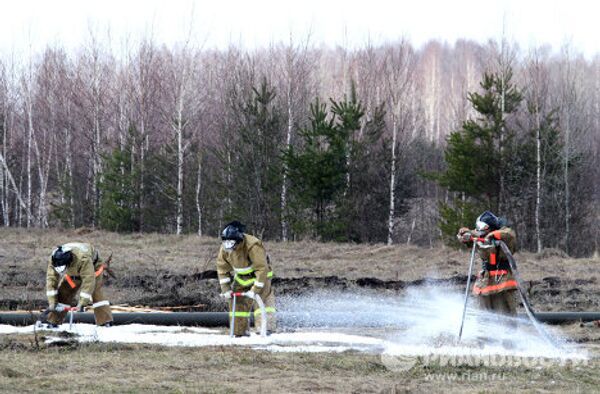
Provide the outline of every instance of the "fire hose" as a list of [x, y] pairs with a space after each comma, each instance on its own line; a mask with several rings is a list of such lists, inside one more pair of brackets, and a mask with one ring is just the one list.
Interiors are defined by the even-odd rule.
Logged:
[[[253, 298], [258, 305], [260, 309], [261, 317], [261, 321], [260, 334], [263, 338], [267, 336], [267, 317], [265, 307], [261, 297], [256, 293]], [[232, 307], [230, 321], [230, 336], [233, 337], [234, 335], [235, 323], [236, 301], [237, 297], [247, 297], [246, 293], [240, 292], [233, 292], [232, 295]]]
[[57, 312], [59, 313], [64, 312], [68, 312], [69, 316], [69, 331], [71, 331], [74, 320], [74, 313], [80, 309], [78, 307], [65, 304], [59, 303], [52, 309], [49, 308], [43, 311], [39, 316], [36, 322], [36, 325], [40, 325], [44, 321], [46, 320], [49, 313], [52, 312]]
[[498, 243], [508, 260], [513, 274], [517, 282], [517, 286], [519, 294], [528, 317], [540, 335], [549, 343], [556, 348], [560, 348], [559, 345], [537, 320], [529, 302], [521, 279], [514, 258], [507, 245], [501, 240], [500, 240], [494, 242]]

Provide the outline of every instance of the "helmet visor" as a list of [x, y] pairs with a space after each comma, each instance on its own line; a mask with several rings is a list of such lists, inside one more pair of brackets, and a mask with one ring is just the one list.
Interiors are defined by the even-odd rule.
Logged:
[[60, 265], [58, 266], [53, 266], [54, 270], [59, 274], [62, 274], [66, 269], [66, 265]]
[[236, 242], [235, 240], [223, 240], [222, 244], [224, 249], [228, 251], [230, 251], [234, 249]]
[[489, 229], [489, 225], [483, 221], [477, 220], [476, 223], [476, 230], [479, 231], [486, 231]]

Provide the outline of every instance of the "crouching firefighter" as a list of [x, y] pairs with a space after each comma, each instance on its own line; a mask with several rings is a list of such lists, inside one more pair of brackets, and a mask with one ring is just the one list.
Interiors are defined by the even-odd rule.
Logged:
[[[229, 300], [230, 324], [234, 323], [234, 336], [248, 336], [248, 322], [250, 315], [254, 313], [255, 330], [259, 333], [262, 321], [261, 311], [255, 300], [257, 294], [263, 300], [267, 317], [267, 333], [274, 332], [276, 326], [275, 317], [275, 298], [271, 284], [271, 280], [273, 275], [268, 258], [262, 243], [258, 238], [244, 233], [245, 226], [238, 221], [233, 221], [225, 226], [221, 235], [222, 241], [217, 260], [217, 270], [221, 291], [221, 296]], [[243, 292], [244, 296], [238, 296], [235, 301], [235, 311], [232, 311], [233, 299], [233, 293]]]
[[473, 286], [473, 294], [477, 296], [480, 306], [486, 310], [511, 316], [516, 316], [516, 296], [517, 284], [510, 267], [507, 256], [493, 240], [502, 240], [508, 247], [511, 253], [515, 253], [516, 237], [514, 230], [508, 227], [504, 218], [499, 218], [489, 211], [485, 211], [476, 219], [476, 230], [471, 230], [465, 227], [459, 229], [457, 236], [459, 241], [472, 248], [472, 242], [477, 242], [477, 248], [481, 261], [481, 270], [476, 281]]
[[61, 324], [67, 312], [63, 310], [62, 305], [71, 305], [78, 291], [79, 295], [77, 307], [81, 312], [85, 306], [91, 305], [94, 309], [95, 321], [98, 326], [111, 326], [113, 321], [110, 305], [102, 290], [103, 278], [103, 273], [106, 268], [105, 264], [99, 260], [98, 253], [91, 244], [75, 242], [67, 243], [57, 247], [52, 253], [48, 264], [46, 286], [50, 313], [46, 316], [49, 327], [56, 327]]

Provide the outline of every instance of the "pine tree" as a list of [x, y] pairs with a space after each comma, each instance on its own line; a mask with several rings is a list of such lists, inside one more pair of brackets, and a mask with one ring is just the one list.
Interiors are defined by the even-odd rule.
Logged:
[[510, 71], [502, 78], [497, 74], [485, 73], [481, 83], [482, 93], [469, 93], [469, 100], [479, 116], [475, 119], [470, 119], [464, 122], [461, 129], [450, 134], [445, 152], [446, 171], [434, 177], [441, 185], [461, 196], [451, 204], [441, 204], [440, 211], [442, 220], [441, 227], [443, 234], [448, 237], [453, 236], [459, 226], [473, 223], [478, 212], [487, 209], [498, 212], [504, 194], [502, 180], [515, 157], [515, 153], [513, 141], [517, 131], [508, 125], [507, 116], [516, 113], [522, 100], [522, 96], [518, 88], [510, 82], [512, 75]]
[[[99, 186], [102, 197], [100, 202], [99, 219], [100, 227], [111, 231], [126, 232], [139, 231], [139, 189], [138, 185], [139, 179], [139, 166], [132, 160], [133, 159], [131, 137], [123, 149], [117, 148], [113, 150], [112, 154], [104, 158], [103, 178]], [[136, 130], [130, 129], [130, 138]]]
[[302, 144], [297, 150], [292, 146], [285, 152], [284, 159], [287, 164], [291, 184], [292, 208], [295, 212], [292, 228], [297, 233], [310, 233], [314, 229], [313, 235], [317, 236], [324, 240], [329, 240], [336, 225], [331, 221], [335, 207], [334, 203], [336, 199], [343, 191], [346, 186], [347, 163], [346, 150], [347, 136], [340, 129], [335, 127], [334, 119], [328, 117], [327, 106], [317, 99], [311, 104], [310, 126], [300, 131]]
[[[289, 170], [289, 177], [291, 184], [292, 206], [296, 208], [296, 218], [291, 225], [297, 234], [306, 233], [324, 240], [346, 241], [351, 240], [361, 241], [361, 234], [369, 233], [359, 221], [364, 221], [365, 205], [369, 199], [373, 180], [370, 165], [374, 164], [376, 157], [367, 156], [374, 153], [372, 149], [380, 139], [383, 131], [383, 109], [377, 108], [374, 120], [363, 125], [362, 119], [365, 113], [363, 105], [357, 98], [353, 82], [350, 96], [338, 101], [330, 99], [331, 108], [317, 100], [311, 106], [311, 125], [300, 132], [302, 143], [298, 149], [292, 147], [283, 155]], [[307, 215], [302, 210], [309, 210], [311, 214]], [[308, 220], [298, 219], [308, 216]], [[371, 213], [375, 207], [370, 206]]]
[[216, 154], [225, 169], [225, 173], [230, 175], [220, 180], [222, 201], [230, 201], [231, 211], [225, 212], [224, 220], [237, 219], [243, 221], [255, 233], [269, 237], [278, 235], [280, 215], [280, 196], [283, 168], [280, 143], [283, 129], [280, 111], [275, 102], [276, 92], [264, 77], [259, 86], [255, 86], [246, 94], [237, 92], [231, 95], [231, 110], [235, 115], [235, 121], [224, 135], [226, 139], [221, 149], [217, 150]]

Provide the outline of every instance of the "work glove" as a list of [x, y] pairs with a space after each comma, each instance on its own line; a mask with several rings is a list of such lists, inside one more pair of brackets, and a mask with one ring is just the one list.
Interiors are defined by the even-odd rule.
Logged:
[[466, 243], [470, 241], [471, 239], [471, 234], [469, 229], [465, 227], [461, 227], [458, 231], [457, 237], [460, 242]]
[[232, 290], [229, 290], [225, 292], [220, 294], [220, 297], [227, 299], [231, 299], [232, 297], [232, 292], [233, 294]]
[[56, 312], [60, 312], [58, 313], [65, 311], [66, 308], [70, 306], [65, 304], [60, 303], [56, 305], [55, 305], [53, 310]]
[[85, 303], [80, 300], [76, 307], [76, 311], [79, 312], [84, 312], [84, 308], [87, 303]]
[[243, 293], [242, 294], [246, 297], [251, 299], [255, 299], [256, 295], [254, 292], [254, 291], [251, 290]]

